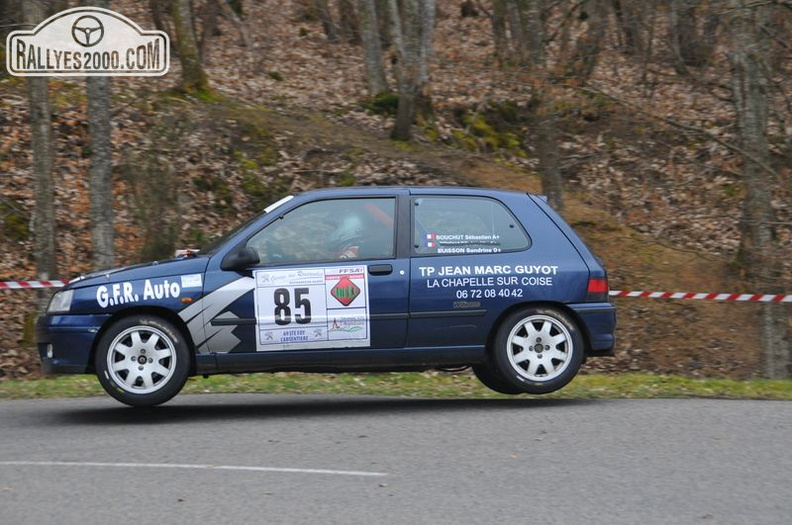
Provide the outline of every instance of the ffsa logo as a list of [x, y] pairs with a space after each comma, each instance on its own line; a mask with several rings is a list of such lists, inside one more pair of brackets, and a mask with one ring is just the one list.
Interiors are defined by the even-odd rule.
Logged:
[[16, 76], [162, 76], [169, 70], [169, 39], [166, 33], [159, 31], [145, 31], [127, 17], [107, 9], [86, 6], [69, 9], [56, 14], [42, 22], [34, 30], [14, 31], [8, 35], [6, 49], [6, 63], [9, 73]]

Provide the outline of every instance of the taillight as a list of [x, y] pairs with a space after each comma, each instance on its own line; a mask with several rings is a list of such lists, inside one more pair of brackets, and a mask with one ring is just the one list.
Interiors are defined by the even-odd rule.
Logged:
[[608, 300], [609, 293], [609, 289], [607, 277], [590, 277], [588, 283], [586, 300], [589, 302], [602, 302]]

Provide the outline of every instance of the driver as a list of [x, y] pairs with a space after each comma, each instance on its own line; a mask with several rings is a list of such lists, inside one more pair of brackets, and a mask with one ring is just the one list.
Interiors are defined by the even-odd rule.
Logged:
[[334, 232], [330, 235], [329, 242], [331, 248], [338, 259], [356, 259], [360, 257], [360, 247], [364, 237], [365, 228], [364, 222], [358, 214], [351, 214], [341, 219]]

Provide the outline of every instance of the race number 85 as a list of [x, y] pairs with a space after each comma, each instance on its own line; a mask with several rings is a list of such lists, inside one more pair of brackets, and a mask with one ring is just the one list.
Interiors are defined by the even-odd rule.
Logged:
[[[274, 292], [274, 302], [275, 306], [274, 313], [274, 319], [276, 324], [282, 326], [290, 324], [292, 320], [291, 294], [288, 288], [277, 288]], [[293, 309], [298, 310], [294, 315], [294, 319], [297, 324], [307, 324], [311, 322], [311, 303], [306, 296], [310, 293], [308, 288], [294, 288], [294, 302]]]

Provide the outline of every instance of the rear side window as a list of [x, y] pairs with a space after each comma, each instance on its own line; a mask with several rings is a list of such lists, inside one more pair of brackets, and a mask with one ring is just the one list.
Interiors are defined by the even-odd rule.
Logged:
[[481, 197], [420, 197], [413, 200], [413, 253], [424, 255], [497, 253], [504, 251], [518, 251], [526, 249], [530, 246], [530, 239], [516, 219], [502, 203], [492, 199]]

